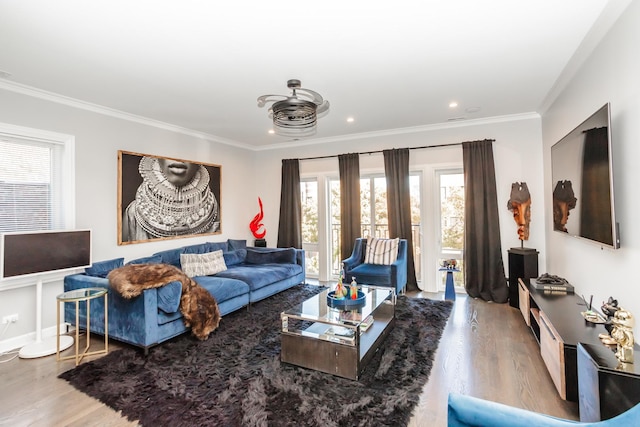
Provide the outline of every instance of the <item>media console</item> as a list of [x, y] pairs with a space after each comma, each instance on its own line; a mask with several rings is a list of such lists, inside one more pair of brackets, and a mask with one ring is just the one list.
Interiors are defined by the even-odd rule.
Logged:
[[598, 336], [601, 333], [606, 333], [604, 326], [586, 321], [580, 313], [588, 309], [581, 297], [570, 293], [554, 293], [538, 290], [531, 286], [528, 279], [518, 279], [519, 291], [519, 307], [526, 323], [531, 329], [540, 345], [541, 356], [562, 399], [573, 401], [578, 401], [578, 381], [577, 354], [578, 344], [582, 343], [602, 345]]

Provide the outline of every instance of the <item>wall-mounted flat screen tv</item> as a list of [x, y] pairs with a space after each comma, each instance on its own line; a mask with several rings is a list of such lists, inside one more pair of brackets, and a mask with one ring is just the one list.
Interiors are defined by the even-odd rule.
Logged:
[[610, 104], [607, 103], [577, 127], [551, 147], [551, 157], [553, 208], [553, 227], [555, 231], [594, 242], [600, 245], [615, 248], [620, 246], [618, 227], [615, 216], [614, 199]]
[[50, 231], [16, 232], [0, 234], [0, 252], [1, 256], [0, 273], [0, 278], [8, 278], [62, 270], [87, 267], [91, 266], [91, 230], [74, 230], [72, 231]]

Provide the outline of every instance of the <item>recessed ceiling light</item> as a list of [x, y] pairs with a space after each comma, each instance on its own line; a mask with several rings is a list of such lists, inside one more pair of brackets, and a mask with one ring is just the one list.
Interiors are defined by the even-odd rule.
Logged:
[[268, 132], [270, 134], [275, 134], [275, 131], [273, 129], [269, 129]]
[[453, 101], [449, 103], [449, 108], [456, 108], [458, 105], [458, 103], [454, 101]]
[[353, 123], [355, 119], [352, 117], [348, 117], [346, 121], [349, 123]]

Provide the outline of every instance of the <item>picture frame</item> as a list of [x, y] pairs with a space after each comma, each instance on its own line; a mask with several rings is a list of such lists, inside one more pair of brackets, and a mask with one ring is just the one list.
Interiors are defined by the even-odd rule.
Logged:
[[222, 233], [221, 220], [221, 165], [118, 150], [118, 179], [117, 224], [118, 245], [123, 245], [171, 239], [192, 237], [196, 235], [213, 235]]

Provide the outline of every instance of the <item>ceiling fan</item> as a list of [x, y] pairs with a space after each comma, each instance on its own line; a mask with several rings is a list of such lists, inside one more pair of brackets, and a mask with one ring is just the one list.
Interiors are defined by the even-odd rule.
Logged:
[[313, 90], [307, 89], [301, 87], [301, 81], [296, 79], [291, 79], [287, 81], [287, 87], [293, 90], [291, 96], [281, 95], [263, 95], [257, 98], [258, 107], [263, 107], [269, 102], [274, 102], [269, 109], [269, 116], [273, 121], [275, 133], [284, 136], [290, 136], [299, 137], [312, 135], [316, 133], [317, 126], [317, 119], [327, 114], [329, 109], [329, 101], [323, 99], [321, 95]]

